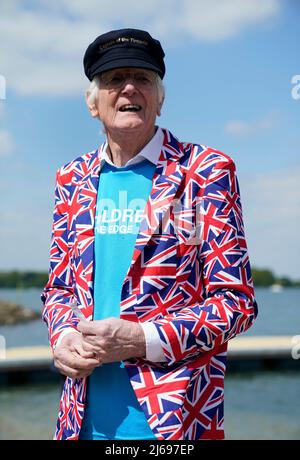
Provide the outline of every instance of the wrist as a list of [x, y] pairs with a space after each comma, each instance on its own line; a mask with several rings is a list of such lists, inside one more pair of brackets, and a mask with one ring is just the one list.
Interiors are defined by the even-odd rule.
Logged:
[[135, 357], [139, 357], [144, 358], [146, 357], [146, 340], [145, 335], [143, 329], [139, 324], [135, 323], [134, 326], [134, 341], [136, 350]]

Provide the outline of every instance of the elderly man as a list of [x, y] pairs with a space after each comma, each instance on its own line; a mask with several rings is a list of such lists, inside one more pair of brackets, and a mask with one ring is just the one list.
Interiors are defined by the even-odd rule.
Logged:
[[91, 83], [87, 93], [87, 105], [92, 116], [102, 121], [107, 139], [100, 148], [77, 159], [58, 170], [49, 279], [43, 294], [45, 305], [43, 316], [48, 326], [55, 365], [66, 378], [62, 396], [55, 439], [139, 439], [180, 440], [223, 439], [223, 388], [228, 340], [250, 327], [257, 313], [245, 240], [238, 184], [232, 159], [219, 151], [204, 146], [181, 142], [169, 131], [156, 126], [156, 117], [160, 115], [164, 94], [162, 82], [165, 72], [164, 53], [158, 40], [153, 39], [148, 32], [135, 29], [121, 29], [101, 35], [88, 47], [84, 59], [85, 72]]

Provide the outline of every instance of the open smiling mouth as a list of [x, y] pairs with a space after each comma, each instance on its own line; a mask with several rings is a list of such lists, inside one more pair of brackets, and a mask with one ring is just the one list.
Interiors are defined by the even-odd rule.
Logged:
[[119, 109], [119, 111], [124, 112], [137, 112], [141, 110], [143, 108], [139, 105], [135, 104], [128, 104], [121, 106]]

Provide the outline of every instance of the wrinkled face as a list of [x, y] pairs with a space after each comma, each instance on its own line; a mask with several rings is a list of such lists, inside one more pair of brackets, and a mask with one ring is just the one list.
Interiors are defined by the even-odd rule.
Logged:
[[161, 103], [159, 103], [157, 80], [155, 72], [149, 70], [137, 68], [122, 68], [103, 72], [100, 77], [100, 89], [94, 107], [90, 109], [92, 116], [99, 117], [108, 133], [114, 130], [130, 132], [143, 132], [147, 133], [154, 129], [156, 116], [160, 115]]

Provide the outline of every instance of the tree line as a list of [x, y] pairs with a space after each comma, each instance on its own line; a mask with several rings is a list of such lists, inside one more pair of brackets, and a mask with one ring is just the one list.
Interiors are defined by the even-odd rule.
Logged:
[[[11, 271], [9, 272], [0, 272], [0, 288], [28, 288], [32, 287], [43, 288], [48, 280], [48, 272], [24, 271]], [[276, 284], [278, 284], [284, 287], [300, 287], [300, 280], [294, 281], [287, 277], [277, 277], [270, 269], [264, 269], [252, 268], [252, 274], [255, 287], [267, 287]]]
[[46, 283], [48, 278], [48, 272], [22, 271], [11, 271], [9, 272], [0, 272], [0, 288], [26, 288], [35, 287], [39, 288], [43, 287]]

